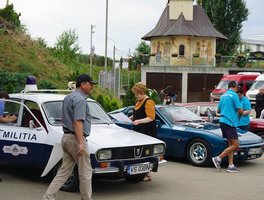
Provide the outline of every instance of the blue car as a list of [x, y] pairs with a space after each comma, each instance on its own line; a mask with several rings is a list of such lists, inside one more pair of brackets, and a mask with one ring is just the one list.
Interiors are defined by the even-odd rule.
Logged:
[[[212, 164], [211, 158], [221, 153], [228, 145], [227, 140], [222, 137], [222, 133], [219, 125], [210, 123], [203, 120], [203, 119], [184, 107], [178, 106], [156, 105], [156, 117], [158, 138], [166, 143], [166, 151], [165, 155], [180, 158], [187, 158], [192, 165], [199, 166], [207, 166]], [[263, 155], [264, 142], [262, 138], [250, 132], [248, 132], [238, 129], [238, 134], [240, 145], [236, 152], [234, 152], [234, 157], [236, 161], [241, 161], [259, 158]], [[133, 107], [129, 106], [109, 113], [110, 116], [116, 113], [120, 113], [121, 112], [128, 116], [133, 115]], [[113, 119], [117, 125], [130, 129], [133, 129], [133, 124]]]

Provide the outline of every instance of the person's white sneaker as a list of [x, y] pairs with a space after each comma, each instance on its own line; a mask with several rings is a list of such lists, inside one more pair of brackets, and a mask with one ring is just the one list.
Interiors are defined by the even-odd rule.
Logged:
[[228, 167], [227, 172], [232, 173], [236, 173], [241, 171], [236, 167], [235, 166], [233, 167]]
[[219, 170], [223, 169], [221, 167], [221, 161], [219, 161], [218, 162], [217, 157], [212, 157], [212, 162], [213, 162], [215, 167]]

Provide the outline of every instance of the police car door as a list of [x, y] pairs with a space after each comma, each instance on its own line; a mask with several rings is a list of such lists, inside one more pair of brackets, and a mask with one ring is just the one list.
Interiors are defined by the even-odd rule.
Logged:
[[[17, 116], [17, 120], [11, 123], [0, 123], [0, 160], [7, 162], [26, 164], [41, 166], [47, 162], [48, 156], [46, 152], [45, 142], [47, 137], [47, 132], [43, 124], [41, 124], [39, 119], [34, 114], [27, 106], [18, 100], [6, 100], [5, 107], [5, 112], [7, 116], [11, 114], [15, 114]], [[36, 110], [39, 109], [36, 103], [32, 102]]]

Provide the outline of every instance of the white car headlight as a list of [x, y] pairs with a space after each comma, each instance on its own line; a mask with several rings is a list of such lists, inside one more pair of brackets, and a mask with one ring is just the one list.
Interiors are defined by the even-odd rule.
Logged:
[[163, 154], [165, 149], [164, 145], [162, 144], [157, 144], [159, 145], [154, 145], [154, 149], [153, 154], [155, 155], [159, 154]]
[[112, 155], [112, 151], [110, 150], [106, 150], [102, 149], [104, 150], [99, 150], [97, 153], [97, 159], [100, 160], [106, 160], [111, 159]]

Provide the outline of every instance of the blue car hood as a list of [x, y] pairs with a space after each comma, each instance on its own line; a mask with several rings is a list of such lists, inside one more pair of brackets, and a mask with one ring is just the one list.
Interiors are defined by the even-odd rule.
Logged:
[[[218, 135], [216, 136], [222, 137], [222, 132], [219, 125], [208, 123], [185, 123], [187, 124], [182, 124], [182, 126], [174, 126], [173, 129], [177, 130], [184, 129], [189, 132], [198, 132], [206, 135], [211, 134]], [[248, 145], [252, 144], [261, 143], [263, 142], [263, 139], [257, 135], [251, 132], [242, 130], [243, 129], [237, 129], [238, 133], [238, 137], [240, 145]]]

